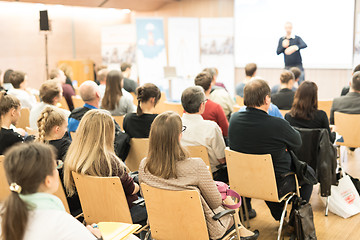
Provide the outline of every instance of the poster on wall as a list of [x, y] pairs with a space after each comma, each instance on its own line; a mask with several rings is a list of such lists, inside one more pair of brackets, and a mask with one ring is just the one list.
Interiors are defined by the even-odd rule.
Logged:
[[201, 70], [200, 65], [200, 50], [199, 39], [200, 35], [199, 30], [199, 18], [168, 18], [168, 49], [169, 65], [176, 68], [176, 72], [179, 77], [188, 78], [194, 78], [199, 71]]
[[167, 87], [164, 78], [164, 66], [166, 66], [166, 50], [165, 45], [163, 23], [163, 19], [157, 18], [136, 18], [137, 51], [136, 49], [137, 55], [138, 70], [140, 81], [140, 85], [148, 82], [154, 83], [163, 89]]
[[200, 37], [201, 61], [201, 65], [203, 68], [208, 67], [215, 67], [219, 70], [219, 74], [216, 82], [220, 82], [224, 84], [231, 95], [234, 95], [234, 80], [235, 76], [234, 57], [234, 24], [232, 18], [200, 18], [200, 31], [201, 35]]

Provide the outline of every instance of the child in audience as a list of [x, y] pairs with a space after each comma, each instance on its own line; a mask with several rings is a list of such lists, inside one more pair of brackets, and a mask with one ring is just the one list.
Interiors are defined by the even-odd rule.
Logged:
[[123, 87], [123, 77], [119, 70], [112, 70], [107, 74], [106, 81], [106, 86], [104, 96], [101, 103], [101, 108], [108, 110], [114, 116], [121, 116], [135, 111], [135, 107], [132, 100], [134, 100], [129, 96], [124, 94]]
[[10, 74], [9, 79], [13, 87], [13, 89], [8, 90], [8, 94], [16, 96], [20, 101], [23, 108], [27, 108], [31, 109], [37, 102], [35, 96], [28, 90], [27, 81], [27, 76], [25, 73], [18, 71], [14, 71]]
[[94, 176], [106, 177], [115, 176], [119, 177], [123, 187], [127, 199], [131, 214], [134, 223], [144, 223], [147, 218], [146, 210], [143, 206], [133, 205], [133, 201], [138, 199], [137, 194], [139, 190], [139, 186], [133, 180], [129, 175], [124, 164], [116, 155], [114, 151], [114, 145], [115, 127], [114, 122], [111, 116], [107, 111], [95, 109], [87, 112], [82, 119], [76, 132], [76, 136], [72, 142], [67, 153], [64, 165], [64, 183], [69, 196], [76, 194], [76, 190], [73, 178], [71, 173], [72, 171], [83, 174]]
[[52, 194], [56, 192], [59, 185], [59, 178], [57, 169], [58, 163], [55, 159], [55, 155], [51, 146], [38, 143], [33, 143], [29, 144], [22, 144], [12, 148], [5, 154], [4, 167], [11, 192], [4, 204], [1, 213], [1, 235], [2, 239], [22, 239], [26, 240], [35, 239], [52, 239], [56, 240], [73, 239], [101, 239], [101, 234], [99, 229], [88, 226], [88, 230], [78, 221], [66, 212], [61, 200]]
[[[202, 204], [207, 224], [210, 239], [218, 239], [224, 236], [229, 229], [233, 226], [232, 216], [226, 216], [217, 221], [212, 219], [213, 215], [224, 210], [222, 206], [222, 198], [203, 160], [196, 158], [189, 158], [188, 154], [185, 149], [181, 146], [180, 141], [182, 134], [182, 122], [179, 115], [171, 111], [163, 113], [156, 117], [152, 125], [150, 133], [149, 152], [147, 157], [141, 161], [139, 169], [139, 177], [140, 181], [154, 187], [171, 190], [196, 190], [200, 192]], [[240, 226], [241, 239], [257, 239], [259, 234], [258, 231], [252, 232]]]
[[151, 83], [147, 83], [141, 86], [136, 89], [136, 93], [138, 102], [137, 111], [136, 113], [132, 113], [126, 114], [123, 124], [123, 128], [126, 133], [131, 137], [138, 138], [148, 138], [150, 130], [151, 125], [157, 114], [154, 114], [155, 108], [158, 102], [161, 97], [161, 93], [159, 88], [155, 85]]

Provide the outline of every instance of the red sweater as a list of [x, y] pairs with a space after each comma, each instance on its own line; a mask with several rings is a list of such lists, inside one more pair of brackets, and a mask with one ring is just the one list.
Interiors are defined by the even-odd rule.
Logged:
[[202, 116], [204, 119], [205, 120], [210, 120], [215, 122], [218, 124], [222, 131], [223, 136], [226, 137], [228, 136], [228, 130], [229, 124], [224, 112], [221, 106], [218, 104], [208, 99], [205, 106], [205, 110]]

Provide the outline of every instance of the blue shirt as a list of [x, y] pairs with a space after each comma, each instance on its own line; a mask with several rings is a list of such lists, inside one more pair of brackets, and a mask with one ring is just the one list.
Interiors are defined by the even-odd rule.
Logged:
[[[271, 116], [280, 118], [284, 119], [284, 118], [281, 113], [278, 107], [275, 105], [271, 103], [269, 109], [268, 114]], [[239, 112], [243, 112], [246, 111], [247, 106], [244, 106], [240, 108]]]
[[71, 113], [68, 119], [68, 132], [76, 132], [77, 129], [80, 122], [82, 118], [85, 114], [88, 111], [92, 109], [97, 109], [97, 108], [93, 106], [86, 103], [85, 103], [83, 107], [81, 108], [74, 109]]

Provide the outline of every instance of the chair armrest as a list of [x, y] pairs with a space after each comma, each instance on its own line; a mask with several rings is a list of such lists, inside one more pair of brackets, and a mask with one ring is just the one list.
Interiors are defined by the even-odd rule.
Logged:
[[144, 206], [145, 201], [144, 198], [140, 198], [132, 202], [135, 206], [136, 205]]
[[220, 212], [216, 214], [212, 217], [214, 220], [218, 220], [224, 216], [231, 214], [235, 214], [236, 213], [235, 209], [227, 209], [229, 210], [225, 210]]

